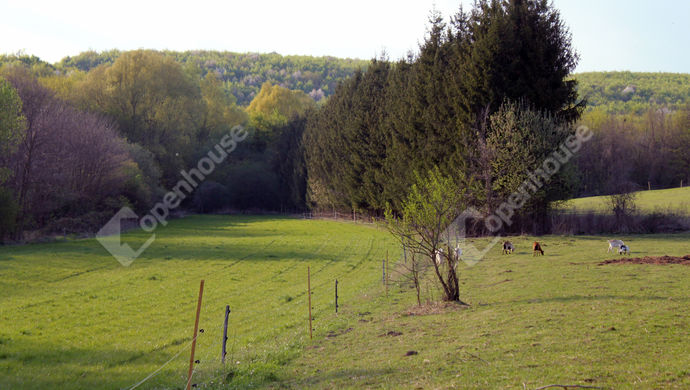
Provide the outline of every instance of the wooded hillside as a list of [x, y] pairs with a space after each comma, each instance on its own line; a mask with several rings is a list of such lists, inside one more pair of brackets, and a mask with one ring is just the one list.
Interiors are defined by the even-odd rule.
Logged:
[[610, 113], [630, 113], [641, 114], [650, 107], [659, 108], [677, 109], [690, 103], [690, 74], [666, 73], [616, 72], [590, 72], [575, 74], [574, 78], [578, 80], [578, 92], [580, 96], [587, 99], [588, 110], [601, 109]]
[[[285, 56], [275, 53], [242, 53], [194, 50], [185, 52], [163, 51], [165, 55], [171, 57], [184, 66], [194, 68], [203, 76], [212, 71], [223, 83], [225, 90], [233, 94], [237, 99], [237, 103], [243, 106], [248, 105], [264, 83], [268, 82], [293, 90], [300, 90], [308, 94], [317, 101], [333, 94], [338, 82], [350, 77], [356, 69], [367, 68], [368, 60], [334, 58], [336, 57]], [[100, 64], [110, 64], [121, 55], [121, 51], [113, 50], [99, 53], [90, 51], [71, 57], [66, 57], [54, 66], [58, 69], [64, 71], [75, 69], [87, 72]]]

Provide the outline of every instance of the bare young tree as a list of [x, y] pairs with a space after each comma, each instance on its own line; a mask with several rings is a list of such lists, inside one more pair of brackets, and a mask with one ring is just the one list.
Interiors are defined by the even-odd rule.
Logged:
[[635, 191], [635, 184], [628, 182], [622, 182], [617, 187], [615, 193], [607, 197], [609, 206], [615, 216], [617, 224], [622, 233], [629, 230], [631, 226], [629, 226], [632, 222], [632, 217], [636, 210], [636, 202], [635, 202], [637, 194]]
[[400, 216], [394, 215], [391, 207], [387, 206], [386, 217], [386, 225], [389, 231], [403, 243], [415, 257], [425, 262], [433, 272], [444, 293], [444, 300], [460, 302], [457, 269], [458, 258], [453, 250], [448, 245], [444, 245], [442, 236], [447, 227], [452, 223], [459, 213], [464, 192], [459, 191], [458, 187], [452, 179], [441, 174], [438, 168], [433, 168], [425, 178], [416, 173], [416, 181], [404, 202]]
[[[420, 255], [406, 247], [409, 243], [407, 240], [401, 242], [403, 246], [405, 259], [403, 263], [397, 265], [398, 270], [395, 271], [403, 281], [411, 282], [415, 289], [417, 302], [421, 307], [421, 278], [428, 269], [429, 267], [429, 263], [424, 261]], [[399, 239], [406, 239], [400, 236]]]

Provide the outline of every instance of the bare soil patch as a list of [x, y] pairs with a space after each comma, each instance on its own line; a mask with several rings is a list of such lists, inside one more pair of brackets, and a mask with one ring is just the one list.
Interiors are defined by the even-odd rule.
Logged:
[[664, 255], [659, 257], [647, 256], [639, 258], [628, 258], [622, 257], [614, 259], [606, 260], [597, 265], [618, 264], [649, 264], [662, 265], [673, 264], [690, 265], [690, 255], [686, 255], [681, 257], [668, 256]]
[[423, 306], [413, 306], [403, 313], [403, 316], [418, 316], [439, 314], [443, 314], [447, 312], [452, 311], [464, 309], [470, 307], [456, 302], [432, 302], [421, 305]]

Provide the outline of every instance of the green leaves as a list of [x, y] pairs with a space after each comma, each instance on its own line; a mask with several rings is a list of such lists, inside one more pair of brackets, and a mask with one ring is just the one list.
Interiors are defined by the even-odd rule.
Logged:
[[26, 120], [22, 113], [22, 102], [15, 89], [4, 79], [0, 77], [0, 185], [9, 177], [9, 167], [6, 166], [7, 161], [3, 161], [14, 151], [26, 128]]

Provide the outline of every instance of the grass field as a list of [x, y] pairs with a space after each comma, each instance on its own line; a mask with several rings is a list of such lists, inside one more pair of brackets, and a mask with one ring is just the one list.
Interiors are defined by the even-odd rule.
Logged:
[[[690, 187], [677, 188], [660, 190], [642, 191], [637, 192], [636, 203], [639, 211], [647, 213], [658, 211], [662, 212], [671, 211], [686, 215], [690, 214]], [[583, 212], [592, 211], [602, 213], [612, 213], [606, 196], [597, 196], [572, 199], [559, 206], [562, 209]]]
[[[226, 303], [231, 307], [229, 350], [235, 362], [238, 386], [275, 377], [280, 364], [292, 358], [303, 347], [307, 333], [307, 265], [311, 266], [316, 331], [328, 324], [321, 318], [331, 311], [332, 289], [335, 277], [339, 279], [343, 303], [369, 289], [380, 276], [378, 259], [385, 255], [387, 236], [381, 231], [355, 224], [259, 217], [223, 217], [205, 216], [173, 221], [167, 227], [156, 231], [158, 237], [152, 246], [128, 268], [122, 267], [94, 240], [0, 248], [0, 388], [45, 389], [101, 389], [127, 388], [146, 376], [191, 342], [200, 279], [206, 279], [200, 327], [206, 330], [198, 339], [197, 358], [202, 360], [195, 382], [202, 383], [213, 379], [220, 354], [221, 327]], [[186, 351], [140, 388], [181, 388], [185, 383], [189, 355], [187, 347]], [[143, 242], [146, 235], [134, 232], [126, 235], [125, 242]]]
[[[690, 388], [690, 266], [596, 265], [607, 258], [605, 237], [541, 237], [547, 256], [531, 257], [529, 237], [512, 237], [517, 249], [514, 255], [502, 256], [498, 245], [475, 267], [460, 266], [461, 297], [472, 305], [468, 308], [427, 306], [417, 310], [413, 290], [394, 273], [387, 297], [381, 285], [381, 261], [387, 250], [398, 255], [394, 241], [384, 232], [362, 224], [266, 217], [198, 216], [177, 220], [158, 230], [156, 242], [128, 268], [122, 267], [93, 240], [0, 248], [0, 388], [54, 389], [99, 389], [130, 388], [178, 353], [182, 353], [138, 388], [184, 388], [199, 279], [206, 279], [197, 355], [200, 360], [194, 381], [201, 388], [530, 388], [556, 383], [579, 384], [615, 388]], [[672, 235], [624, 236], [635, 256], [690, 254], [690, 233]], [[232, 306], [228, 363], [224, 369], [218, 361], [223, 310], [226, 304]], [[306, 320], [306, 265], [312, 268], [314, 339], [309, 341]], [[333, 279], [339, 278], [341, 311], [333, 314]], [[424, 298], [441, 296], [429, 283], [424, 283]], [[145, 234], [129, 232], [126, 242], [144, 242]]]

